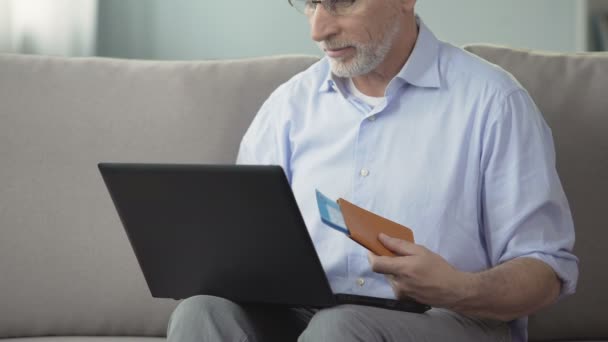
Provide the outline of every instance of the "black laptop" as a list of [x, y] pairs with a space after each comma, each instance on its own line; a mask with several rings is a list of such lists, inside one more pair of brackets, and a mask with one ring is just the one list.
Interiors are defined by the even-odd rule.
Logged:
[[346, 294], [333, 294], [283, 170], [278, 166], [145, 164], [100, 163], [99, 167], [153, 297], [181, 299], [200, 294], [218, 296], [237, 302], [323, 308], [343, 304], [367, 305], [419, 313], [427, 311], [431, 307], [412, 301], [402, 301]]

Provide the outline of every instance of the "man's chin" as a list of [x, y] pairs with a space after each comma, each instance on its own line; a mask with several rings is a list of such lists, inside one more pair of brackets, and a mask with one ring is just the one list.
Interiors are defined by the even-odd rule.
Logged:
[[347, 78], [354, 77], [358, 76], [360, 74], [353, 67], [352, 61], [340, 61], [330, 58], [330, 64], [332, 73], [339, 77]]

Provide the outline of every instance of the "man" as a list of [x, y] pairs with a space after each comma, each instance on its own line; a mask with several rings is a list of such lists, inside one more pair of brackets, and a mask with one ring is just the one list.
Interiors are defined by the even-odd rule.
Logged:
[[[282, 165], [287, 175], [333, 290], [387, 298], [411, 297], [434, 308], [423, 315], [359, 306], [340, 306], [316, 312], [243, 307], [223, 299], [201, 296], [185, 300], [173, 314], [168, 333], [169, 341], [221, 340], [232, 341], [264, 341], [272, 338], [317, 341], [527, 341], [527, 316], [575, 290], [578, 273], [578, 259], [571, 253], [575, 236], [568, 205], [556, 171], [551, 132], [527, 92], [507, 73], [455, 47], [437, 40], [415, 13], [415, 0], [349, 0], [289, 1], [308, 17], [313, 38], [328, 56], [277, 89], [264, 104], [242, 141], [238, 163]], [[417, 245], [382, 235], [378, 239], [398, 257], [375, 256], [322, 224], [314, 204], [316, 187], [334, 198], [341, 197], [413, 229]]]

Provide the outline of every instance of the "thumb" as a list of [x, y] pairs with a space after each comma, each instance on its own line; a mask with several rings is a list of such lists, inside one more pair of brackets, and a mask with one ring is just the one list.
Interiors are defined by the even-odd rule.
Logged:
[[419, 246], [415, 244], [408, 241], [392, 237], [387, 235], [381, 232], [378, 237], [379, 241], [388, 249], [394, 253], [401, 256], [407, 256], [419, 254]]

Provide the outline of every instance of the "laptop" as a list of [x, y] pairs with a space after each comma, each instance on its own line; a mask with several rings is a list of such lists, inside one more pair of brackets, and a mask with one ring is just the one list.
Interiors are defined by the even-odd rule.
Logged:
[[347, 294], [334, 294], [331, 288], [306, 227], [289, 184], [281, 167], [277, 166], [150, 164], [114, 163], [99, 163], [99, 168], [153, 297], [180, 299], [202, 294], [221, 297], [240, 303], [275, 304], [284, 306], [321, 308], [344, 304], [366, 305], [419, 313], [429, 310], [429, 306], [412, 301], [403, 301]]

